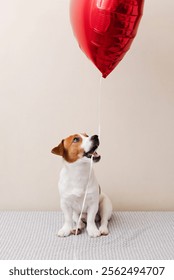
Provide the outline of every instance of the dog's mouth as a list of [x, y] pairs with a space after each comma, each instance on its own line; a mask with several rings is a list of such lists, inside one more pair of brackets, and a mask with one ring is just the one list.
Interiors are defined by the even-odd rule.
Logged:
[[96, 151], [98, 147], [98, 145], [97, 145], [93, 147], [92, 148], [90, 151], [84, 153], [84, 156], [91, 159], [92, 158], [94, 162], [98, 162], [101, 158], [101, 157]]

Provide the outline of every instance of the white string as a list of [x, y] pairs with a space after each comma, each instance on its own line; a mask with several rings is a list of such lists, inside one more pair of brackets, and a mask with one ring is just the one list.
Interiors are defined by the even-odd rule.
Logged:
[[79, 234], [78, 233], [78, 229], [80, 225], [81, 220], [84, 209], [86, 198], [88, 190], [90, 180], [93, 166], [93, 156], [92, 154], [90, 162], [90, 166], [88, 180], [86, 188], [84, 197], [82, 206], [81, 211], [76, 227], [75, 235]]
[[99, 86], [100, 85], [99, 89], [98, 100], [98, 133], [99, 139], [100, 141], [101, 135], [101, 102], [102, 88], [102, 76], [100, 76], [100, 82]]
[[[93, 164], [93, 154], [91, 157], [89, 173], [87, 184], [85, 192], [84, 197], [80, 214], [79, 218], [76, 225], [75, 236], [79, 235], [78, 234], [78, 230], [80, 225], [81, 220], [85, 205], [87, 195], [88, 191], [89, 184], [92, 172]], [[101, 135], [101, 102], [102, 86], [102, 77], [101, 75], [100, 79], [98, 99], [98, 135], [100, 141]], [[74, 259], [77, 259], [76, 255], [76, 251], [74, 247]]]
[[[92, 171], [93, 163], [93, 156], [92, 154], [91, 159], [89, 173], [88, 180], [86, 188], [84, 197], [82, 206], [81, 211], [76, 227], [75, 235], [79, 234], [78, 233], [78, 230], [81, 220], [84, 209], [87, 193], [89, 185], [89, 183]], [[101, 92], [102, 86], [101, 88], [102, 82], [102, 76], [100, 76], [100, 84], [98, 98], [98, 136], [100, 140], [101, 136], [101, 94], [102, 90]]]

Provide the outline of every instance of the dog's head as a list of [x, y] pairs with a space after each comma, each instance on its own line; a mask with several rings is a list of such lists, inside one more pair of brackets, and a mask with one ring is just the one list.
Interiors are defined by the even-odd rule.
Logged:
[[101, 157], [97, 154], [96, 149], [98, 148], [99, 144], [99, 139], [97, 135], [89, 136], [85, 134], [74, 134], [62, 140], [60, 144], [56, 147], [52, 149], [52, 153], [63, 157], [67, 162], [72, 163], [78, 161], [76, 160], [81, 160], [85, 162], [89, 162], [89, 160], [92, 156], [94, 162], [98, 162], [99, 161]]

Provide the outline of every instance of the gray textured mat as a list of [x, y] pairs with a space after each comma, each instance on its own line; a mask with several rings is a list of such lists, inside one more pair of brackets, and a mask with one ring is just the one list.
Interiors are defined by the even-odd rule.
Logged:
[[23, 259], [74, 259], [159, 259], [174, 259], [174, 212], [117, 212], [113, 213], [109, 226], [110, 231], [109, 235], [96, 238], [89, 238], [85, 230], [81, 235], [75, 236], [70, 236], [66, 238], [61, 238], [56, 236], [57, 231], [63, 225], [63, 216], [61, 212], [6, 212], [2, 211], [0, 214], [0, 259], [5, 260], [10, 259], [14, 260]]

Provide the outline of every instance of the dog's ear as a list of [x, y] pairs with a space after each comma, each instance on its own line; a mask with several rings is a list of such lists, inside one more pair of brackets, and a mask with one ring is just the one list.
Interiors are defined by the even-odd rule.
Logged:
[[56, 147], [51, 150], [52, 153], [60, 156], [63, 156], [64, 152], [64, 140], [62, 140], [62, 142]]

